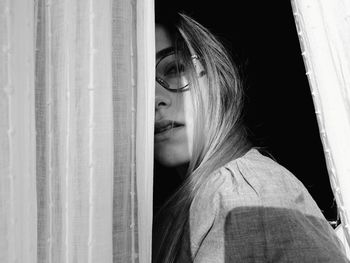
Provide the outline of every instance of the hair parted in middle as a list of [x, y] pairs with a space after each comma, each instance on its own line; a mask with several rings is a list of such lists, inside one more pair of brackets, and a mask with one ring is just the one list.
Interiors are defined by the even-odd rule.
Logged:
[[[191, 202], [198, 191], [208, 180], [215, 171], [227, 163], [242, 156], [251, 148], [246, 129], [242, 121], [242, 111], [244, 95], [237, 67], [232, 61], [226, 49], [210, 31], [190, 17], [181, 13], [176, 15], [173, 22], [156, 20], [156, 23], [164, 26], [171, 35], [176, 53], [190, 70], [189, 79], [191, 93], [195, 116], [194, 121], [193, 150], [186, 178], [182, 185], [163, 207], [157, 217], [163, 222], [155, 239], [153, 255], [156, 262], [175, 262], [178, 258], [185, 229], [188, 219]], [[207, 85], [200, 85], [199, 80], [204, 77]], [[194, 64], [199, 63], [200, 71]]]

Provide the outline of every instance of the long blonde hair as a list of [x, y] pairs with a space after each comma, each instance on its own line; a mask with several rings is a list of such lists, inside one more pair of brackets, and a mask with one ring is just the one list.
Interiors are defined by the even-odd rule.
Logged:
[[[198, 191], [208, 180], [213, 172], [227, 163], [245, 154], [251, 147], [247, 137], [246, 129], [242, 123], [243, 92], [237, 68], [233, 63], [224, 47], [210, 31], [188, 16], [183, 14], [178, 14], [177, 21], [173, 24], [164, 25], [173, 36], [175, 49], [182, 52], [177, 52], [188, 67], [192, 68], [190, 76], [191, 90], [195, 112], [193, 152], [186, 178], [182, 185], [177, 191], [166, 203], [156, 219], [161, 221], [160, 227], [155, 224], [158, 234], [154, 239], [153, 257], [155, 262], [176, 262], [180, 252], [182, 240], [188, 220], [191, 202]], [[193, 55], [198, 56], [200, 64], [203, 66], [208, 84], [204, 87], [198, 83], [198, 75], [193, 64]]]

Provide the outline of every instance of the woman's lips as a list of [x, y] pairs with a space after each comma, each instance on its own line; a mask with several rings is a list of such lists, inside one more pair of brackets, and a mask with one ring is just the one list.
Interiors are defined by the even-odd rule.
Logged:
[[174, 132], [184, 127], [184, 125], [180, 123], [172, 121], [167, 120], [163, 120], [155, 123], [155, 140], [156, 142], [164, 140], [169, 138], [172, 134]]
[[163, 120], [155, 123], [155, 130], [154, 128], [155, 134], [156, 134], [164, 132], [170, 129], [176, 128], [184, 125], [178, 122], [167, 120]]

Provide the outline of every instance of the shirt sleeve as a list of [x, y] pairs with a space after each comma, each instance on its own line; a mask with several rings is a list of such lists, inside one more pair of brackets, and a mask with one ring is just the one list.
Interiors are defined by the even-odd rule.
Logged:
[[254, 150], [249, 155], [231, 162], [221, 169], [212, 177], [211, 182], [206, 185], [195, 199], [191, 207], [188, 230], [189, 234], [189, 244], [193, 261], [202, 263], [217, 262], [330, 262], [349, 262], [346, 257], [341, 243], [304, 186], [287, 170], [273, 161]]

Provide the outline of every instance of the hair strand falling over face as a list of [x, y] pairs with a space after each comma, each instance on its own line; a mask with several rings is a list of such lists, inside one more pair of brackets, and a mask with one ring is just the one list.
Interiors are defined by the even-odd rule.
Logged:
[[169, 31], [174, 34], [174, 45], [182, 59], [192, 70], [189, 79], [195, 113], [193, 151], [186, 179], [180, 188], [167, 202], [155, 220], [161, 221], [161, 225], [154, 224], [159, 228], [155, 237], [153, 256], [155, 262], [177, 262], [189, 217], [190, 206], [194, 197], [215, 171], [230, 161], [240, 157], [246, 153], [251, 147], [247, 137], [246, 129], [242, 123], [243, 91], [236, 66], [232, 62], [227, 52], [221, 43], [204, 27], [188, 16], [179, 13], [177, 21], [173, 26], [165, 25]]

